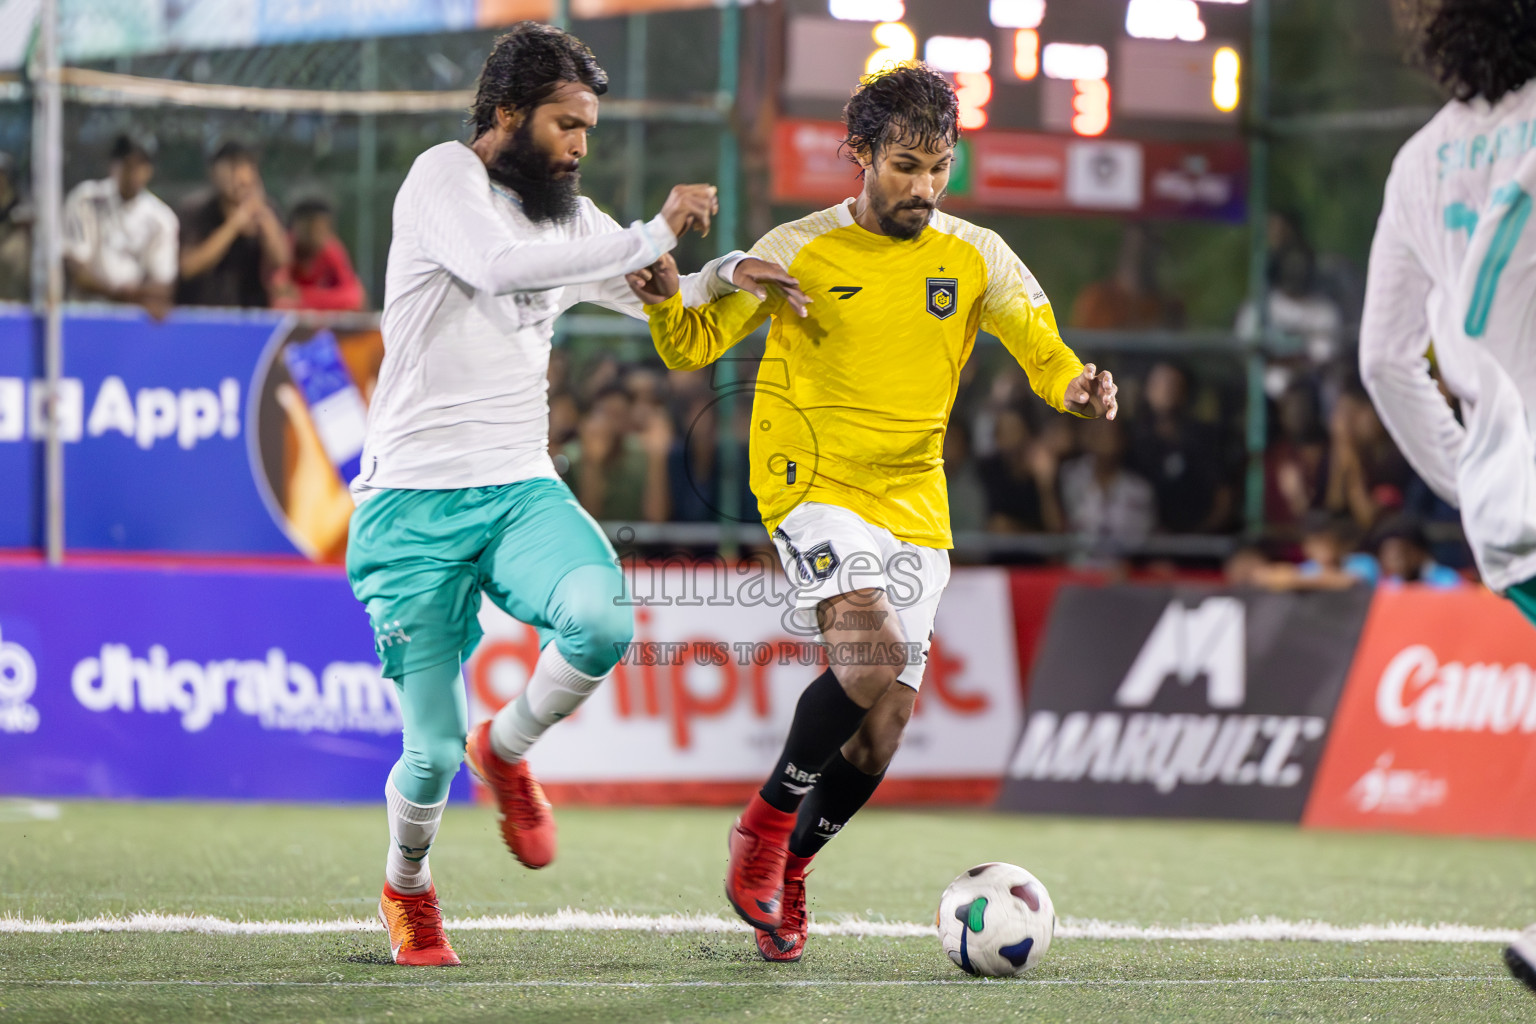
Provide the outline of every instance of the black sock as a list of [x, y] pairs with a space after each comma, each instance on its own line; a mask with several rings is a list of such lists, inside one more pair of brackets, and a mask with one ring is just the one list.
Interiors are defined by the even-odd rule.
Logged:
[[839, 751], [824, 768], [818, 781], [799, 809], [797, 821], [789, 842], [789, 850], [795, 857], [812, 857], [821, 850], [871, 797], [885, 776], [884, 769], [878, 775], [868, 775], [851, 764]]
[[788, 737], [774, 771], [760, 791], [762, 798], [778, 810], [793, 813], [819, 777], [822, 768], [857, 730], [867, 712], [848, 696], [829, 667], [809, 685], [799, 699]]

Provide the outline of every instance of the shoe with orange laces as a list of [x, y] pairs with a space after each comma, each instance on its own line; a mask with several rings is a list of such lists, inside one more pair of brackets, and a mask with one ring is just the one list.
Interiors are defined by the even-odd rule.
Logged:
[[442, 917], [434, 886], [419, 894], [400, 894], [385, 883], [379, 906], [379, 915], [386, 929], [394, 962], [401, 965], [418, 966], [460, 965], [460, 961], [444, 934]]
[[764, 959], [771, 962], [797, 962], [803, 956], [808, 934], [808, 921], [805, 880], [812, 857], [800, 858], [791, 854], [787, 861], [783, 886], [781, 925], [771, 932], [759, 928], [755, 932], [757, 946]]
[[535, 869], [548, 865], [554, 858], [556, 850], [556, 830], [551, 805], [524, 760], [509, 764], [495, 753], [490, 740], [491, 721], [485, 721], [473, 730], [467, 743], [466, 758], [472, 771], [494, 794], [498, 810], [502, 837], [509, 850], [525, 866]]
[[725, 885], [726, 894], [735, 911], [754, 928], [773, 930], [782, 924], [782, 900], [786, 860], [788, 856], [787, 842], [795, 823], [795, 815], [773, 808], [756, 793], [731, 831], [728, 842], [729, 862]]

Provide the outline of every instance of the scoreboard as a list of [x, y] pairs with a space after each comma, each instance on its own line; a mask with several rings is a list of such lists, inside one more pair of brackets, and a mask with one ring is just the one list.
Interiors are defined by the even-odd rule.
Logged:
[[961, 103], [962, 142], [950, 196], [955, 206], [1004, 210], [1071, 210], [1239, 221], [1244, 217], [1246, 155], [1241, 133], [1250, 14], [1246, 0], [788, 0], [782, 110], [774, 145], [774, 198], [784, 202], [820, 201], [848, 195], [847, 163], [836, 154], [841, 108], [861, 76], [903, 61], [922, 60], [951, 78]]
[[1210, 0], [789, 0], [787, 55], [782, 97], [791, 114], [826, 117], [828, 104], [841, 105], [860, 75], [903, 60], [920, 59], [953, 77], [962, 105], [963, 127], [969, 131], [990, 127], [1146, 138], [1210, 138], [1236, 135], [1243, 98], [1242, 75], [1250, 22], [1248, 3]]

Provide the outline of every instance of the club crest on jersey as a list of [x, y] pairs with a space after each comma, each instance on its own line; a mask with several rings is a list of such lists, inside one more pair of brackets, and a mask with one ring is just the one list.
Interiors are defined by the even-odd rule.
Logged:
[[800, 570], [803, 581], [807, 584], [826, 580], [835, 572], [840, 564], [840, 559], [833, 550], [830, 542], [823, 542], [801, 554], [799, 560]]
[[938, 319], [942, 320], [952, 316], [958, 305], [958, 280], [953, 278], [935, 278], [931, 277], [926, 279], [926, 310]]

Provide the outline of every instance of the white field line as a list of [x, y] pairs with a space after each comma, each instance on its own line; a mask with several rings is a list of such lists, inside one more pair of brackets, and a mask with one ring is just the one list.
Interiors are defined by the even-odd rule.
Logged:
[[[1231, 923], [1170, 926], [1144, 926], [1095, 920], [1065, 919], [1058, 924], [1057, 939], [1152, 941], [1302, 941], [1348, 943], [1373, 942], [1404, 942], [1460, 944], [1513, 942], [1519, 931], [1466, 925], [1395, 923], [1345, 926], [1315, 921], [1294, 921], [1257, 917]], [[56, 934], [101, 932], [188, 933], [249, 936], [315, 934], [376, 931], [381, 927], [377, 919], [286, 920], [268, 921], [238, 920], [209, 916], [143, 912], [120, 916], [108, 915], [78, 921], [54, 921], [10, 915], [0, 916], [0, 934]], [[567, 909], [544, 915], [502, 915], [446, 920], [448, 931], [643, 932], [674, 934], [746, 933], [749, 927], [740, 921], [709, 915], [678, 914], [653, 916], [610, 912], [597, 913]], [[925, 937], [934, 935], [933, 924], [850, 919], [812, 921], [814, 935], [854, 937]]]
[[1173, 987], [1477, 983], [1513, 983], [1507, 975], [1445, 976], [1327, 976], [1290, 978], [1158, 979], [984, 978], [905, 980], [792, 979], [749, 981], [674, 981], [652, 982], [586, 980], [576, 981], [552, 980], [432, 982], [344, 981], [250, 981], [171, 979], [159, 980], [89, 980], [85, 979], [11, 980], [0, 978], [0, 985], [13, 987], [50, 986], [97, 988], [121, 987], [310, 988], [456, 989], [465, 988], [526, 989], [607, 989], [852, 988], [933, 987], [993, 985], [1160, 988]]

